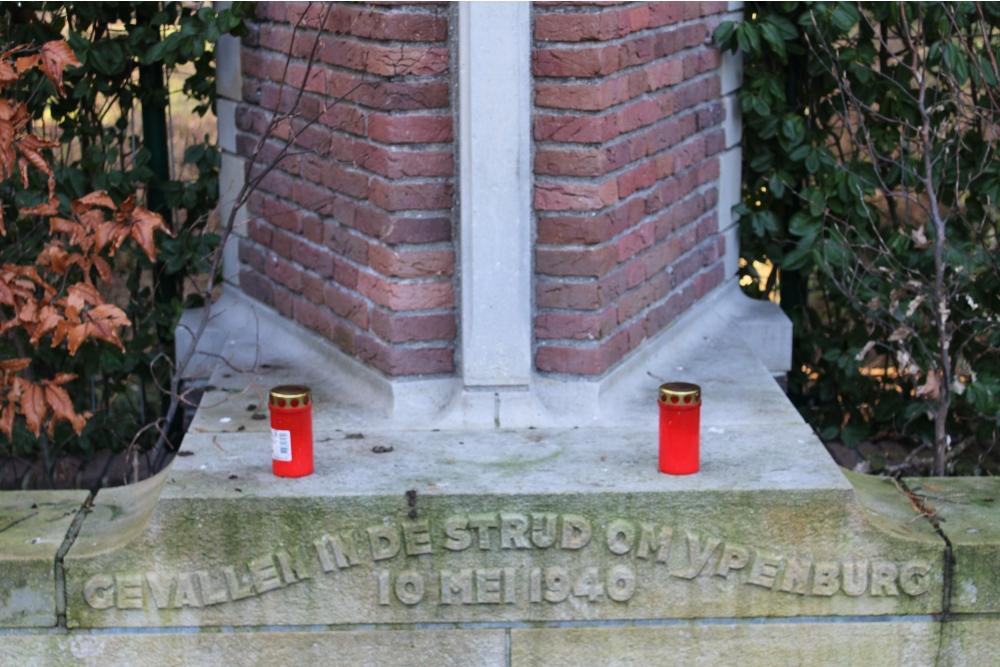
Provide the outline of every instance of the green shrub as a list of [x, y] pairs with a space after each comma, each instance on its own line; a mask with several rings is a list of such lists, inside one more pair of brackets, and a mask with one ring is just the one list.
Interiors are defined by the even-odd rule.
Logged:
[[775, 268], [762, 291], [776, 294], [795, 325], [794, 368], [788, 382], [792, 399], [825, 440], [838, 439], [849, 445], [878, 438], [903, 439], [913, 450], [914, 462], [936, 473], [987, 473], [1000, 419], [1000, 161], [997, 154], [1000, 128], [1000, 7], [989, 3], [747, 3], [745, 21], [720, 24], [714, 38], [723, 47], [743, 52], [745, 80], [739, 95], [743, 117], [745, 155], [743, 200], [736, 210], [741, 219], [741, 247], [752, 292], [761, 292], [752, 260], [768, 260]]
[[[56, 372], [75, 374], [79, 378], [66, 386], [77, 410], [94, 413], [79, 437], [64, 425], [55, 431], [54, 452], [87, 456], [100, 449], [122, 450], [132, 442], [141, 449], [149, 447], [164, 428], [176, 438], [180, 424], [160, 424], [167, 406], [174, 351], [173, 330], [184, 307], [198, 304], [191, 282], [207, 270], [209, 258], [219, 242], [210, 222], [218, 194], [219, 153], [207, 137], [189, 146], [177, 171], [186, 177], [171, 180], [164, 173], [164, 146], [148, 140], [137, 118], [151, 123], [148, 113], [167, 104], [167, 86], [151, 84], [185, 65], [182, 87], [196, 114], [203, 115], [214, 107], [215, 78], [213, 45], [221, 35], [241, 33], [246, 9], [241, 2], [223, 11], [187, 3], [19, 3], [0, 4], [0, 29], [5, 49], [66, 38], [81, 64], [64, 73], [65, 96], [57, 96], [54, 84], [35, 71], [18, 83], [20, 99], [26, 101], [35, 130], [59, 141], [59, 148], [45, 151], [46, 159], [53, 166], [59, 207], [67, 216], [71, 201], [93, 191], [104, 190], [119, 204], [137, 191], [147, 207], [163, 214], [172, 230], [172, 237], [159, 239], [155, 262], [137, 247], [127, 245], [113, 258], [114, 287], [105, 295], [122, 307], [133, 324], [122, 351], [110, 345], [85, 344], [71, 357], [64, 348], [41, 346], [31, 357], [42, 378]], [[20, 212], [47, 199], [47, 182], [38, 172], [26, 184], [14, 176], [0, 182], [0, 202], [9, 233], [0, 242], [0, 263], [23, 264], [37, 255], [47, 238], [47, 226]], [[34, 456], [39, 447], [35, 437], [21, 424], [16, 424], [10, 441], [0, 435], [0, 454]], [[24, 342], [12, 334], [0, 337], [0, 360], [23, 356]], [[77, 266], [65, 278], [70, 282], [82, 279]]]

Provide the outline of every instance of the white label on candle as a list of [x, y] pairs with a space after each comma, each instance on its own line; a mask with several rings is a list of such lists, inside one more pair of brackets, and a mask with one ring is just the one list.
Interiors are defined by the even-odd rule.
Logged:
[[291, 443], [291, 435], [289, 430], [279, 430], [271, 428], [272, 453], [273, 459], [277, 461], [292, 461]]

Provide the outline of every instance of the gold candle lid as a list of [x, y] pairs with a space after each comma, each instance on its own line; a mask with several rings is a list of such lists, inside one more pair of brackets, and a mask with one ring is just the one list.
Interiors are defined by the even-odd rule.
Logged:
[[659, 386], [659, 400], [665, 404], [676, 405], [693, 405], [701, 403], [701, 387], [695, 384], [684, 382], [668, 382]]
[[308, 387], [300, 385], [281, 385], [271, 389], [269, 393], [269, 401], [271, 405], [275, 405], [279, 407], [295, 407], [309, 404], [311, 400], [311, 393]]

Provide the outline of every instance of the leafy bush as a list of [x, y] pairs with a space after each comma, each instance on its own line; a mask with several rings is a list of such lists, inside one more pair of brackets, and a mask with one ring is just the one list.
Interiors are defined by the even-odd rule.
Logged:
[[775, 268], [762, 291], [776, 293], [795, 326], [795, 367], [789, 379], [790, 396], [824, 439], [839, 439], [850, 445], [878, 438], [904, 439], [912, 449], [914, 467], [940, 474], [989, 472], [990, 453], [997, 442], [1000, 416], [1000, 168], [997, 151], [1000, 134], [1000, 7], [987, 3], [747, 3], [745, 21], [720, 24], [714, 36], [719, 44], [744, 54], [745, 78], [740, 95], [746, 151], [740, 240], [751, 285], [760, 285], [752, 260], [768, 260]]
[[[0, 171], [0, 208], [8, 230], [0, 246], [0, 265], [29, 266], [46, 251], [55, 263], [55, 251], [46, 250], [55, 239], [70, 257], [85, 257], [92, 265], [70, 260], [60, 281], [44, 280], [56, 293], [52, 298], [67, 298], [69, 286], [83, 282], [100, 288], [95, 298], [119, 308], [131, 326], [110, 345], [87, 342], [73, 350], [19, 330], [5, 330], [0, 338], [0, 359], [31, 358], [36, 377], [76, 376], [62, 384], [77, 414], [92, 413], [85, 427], [59, 425], [48, 444], [52, 458], [65, 451], [88, 457], [101, 449], [148, 448], [161, 432], [177, 438], [179, 423], [163, 424], [173, 366], [173, 331], [183, 307], [197, 305], [198, 293], [191, 285], [206, 270], [219, 239], [213, 231], [212, 215], [218, 195], [219, 154], [207, 137], [185, 150], [183, 171], [192, 178], [169, 180], [163, 147], [147, 142], [155, 110], [165, 108], [168, 93], [162, 75], [183, 64], [190, 73], [183, 78], [183, 91], [194, 101], [196, 114], [206, 114], [214, 105], [214, 55], [210, 47], [224, 34], [240, 34], [246, 8], [241, 2], [224, 11], [181, 3], [104, 3], [8, 3], [0, 6], [0, 32], [9, 48], [29, 53], [39, 45], [61, 42], [79, 66], [67, 68], [61, 80], [48, 76], [43, 67], [31, 69], [9, 84], [4, 94], [23, 103], [25, 128], [41, 141], [27, 178]], [[96, 225], [98, 235], [111, 231], [95, 222], [101, 215], [124, 224], [144, 210], [137, 201], [166, 218], [170, 236], [159, 238], [153, 253], [152, 230], [88, 247], [83, 237], [56, 220]], [[39, 453], [39, 430], [24, 423], [23, 414], [0, 438], [0, 454], [32, 457]], [[37, 214], [53, 214], [51, 229]], [[140, 111], [147, 127], [144, 133], [137, 120]], [[4, 319], [14, 314], [4, 307]]]

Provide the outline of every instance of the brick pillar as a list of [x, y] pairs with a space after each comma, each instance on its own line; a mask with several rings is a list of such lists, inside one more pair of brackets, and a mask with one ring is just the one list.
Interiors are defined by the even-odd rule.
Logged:
[[535, 338], [538, 371], [586, 375], [603, 374], [724, 280], [725, 239], [719, 232], [718, 198], [719, 158], [724, 146], [724, 108], [720, 96], [720, 53], [710, 45], [711, 34], [728, 5], [723, 2], [669, 2], [568, 7], [546, 3], [535, 5], [533, 49], [535, 172], [534, 203], [537, 217]]
[[[711, 45], [711, 31], [736, 8], [721, 2], [536, 4], [518, 9], [488, 3], [475, 9], [481, 25], [505, 22], [501, 35], [476, 32], [472, 7], [408, 3], [347, 4], [259, 3], [257, 20], [242, 45], [242, 98], [236, 110], [235, 152], [249, 161], [272, 116], [289, 112], [322, 22], [317, 55], [291, 123], [278, 128], [280, 135], [301, 131], [294, 154], [269, 173], [250, 202], [245, 234], [239, 245], [239, 284], [246, 293], [319, 333], [384, 376], [462, 377], [457, 389], [511, 387], [530, 395], [539, 378], [606, 381], [623, 360], [734, 273], [737, 246], [730, 206], [739, 196], [738, 68]], [[258, 158], [266, 165], [282, 144], [275, 136], [265, 142]], [[520, 65], [530, 55], [530, 71]]]
[[[398, 3], [374, 5], [262, 2], [249, 36], [242, 40], [243, 98], [236, 112], [238, 154], [250, 159], [274, 114], [292, 113], [295, 118], [279, 127], [279, 135], [299, 134], [293, 152], [265, 177], [249, 203], [247, 236], [239, 246], [240, 286], [248, 294], [333, 341], [340, 349], [389, 376], [451, 374], [455, 367], [455, 252], [452, 241], [454, 165], [448, 6]], [[266, 139], [250, 178], [256, 177], [277, 154], [282, 141], [273, 137]], [[295, 100], [315, 44], [316, 55], [301, 99]]]

